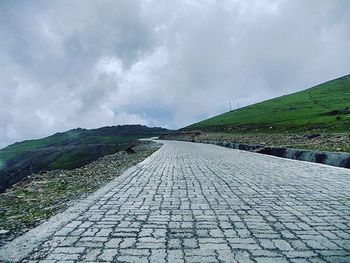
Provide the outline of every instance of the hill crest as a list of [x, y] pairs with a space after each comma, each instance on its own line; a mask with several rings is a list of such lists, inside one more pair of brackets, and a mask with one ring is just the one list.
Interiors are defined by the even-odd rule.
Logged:
[[302, 91], [282, 96], [247, 106], [234, 111], [224, 113], [188, 126], [180, 130], [199, 130], [208, 132], [259, 133], [266, 133], [274, 132], [287, 133], [312, 131], [323, 132], [345, 132], [349, 131], [350, 125], [350, 74], [342, 77], [320, 84]]

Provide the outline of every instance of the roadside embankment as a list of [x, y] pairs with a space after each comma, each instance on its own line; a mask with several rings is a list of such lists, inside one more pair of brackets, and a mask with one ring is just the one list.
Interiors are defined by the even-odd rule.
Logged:
[[350, 153], [330, 152], [321, 152], [305, 150], [295, 149], [289, 148], [269, 147], [265, 147], [258, 145], [240, 144], [223, 141], [198, 141], [204, 143], [213, 144], [230, 148], [256, 152], [257, 153], [265, 154], [280, 157], [291, 159], [318, 163], [325, 164], [333, 166], [346, 168], [350, 168]]

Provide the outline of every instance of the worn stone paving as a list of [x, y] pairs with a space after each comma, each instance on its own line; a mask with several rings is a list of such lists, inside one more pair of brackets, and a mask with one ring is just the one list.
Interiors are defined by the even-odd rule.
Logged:
[[185, 142], [165, 141], [165, 145], [156, 153], [149, 158], [147, 164], [137, 169], [96, 202], [85, 212], [59, 230], [24, 262], [202, 262], [301, 262], [350, 262], [350, 170], [272, 157], [210, 145]]

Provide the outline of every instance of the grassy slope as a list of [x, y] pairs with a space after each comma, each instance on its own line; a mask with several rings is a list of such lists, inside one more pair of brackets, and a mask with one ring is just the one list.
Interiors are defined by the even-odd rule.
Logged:
[[[106, 127], [98, 129], [88, 130], [79, 128], [67, 131], [68, 132], [59, 133], [40, 139], [24, 141], [10, 145], [0, 150], [0, 163], [4, 164], [8, 160], [21, 154], [30, 151], [32, 152], [44, 149], [51, 149], [59, 147], [62, 148], [67, 148], [71, 149], [75, 147], [87, 147], [91, 145], [102, 145], [125, 144], [133, 142], [140, 138], [144, 138], [157, 135], [162, 134], [162, 129], [156, 130], [141, 126], [136, 125], [134, 129], [132, 125], [128, 126], [127, 127], [130, 127], [129, 133], [126, 129], [118, 129], [118, 126], [112, 127]], [[67, 158], [67, 156], [62, 156], [62, 158]], [[164, 133], [166, 130], [163, 130]]]
[[184, 130], [194, 130], [196, 129], [209, 132], [213, 132], [252, 133], [264, 133], [268, 132], [281, 133], [308, 132], [313, 131], [330, 133], [337, 132], [349, 132], [350, 124], [350, 86], [350, 75], [349, 75], [319, 85], [303, 91], [269, 100], [219, 115], [215, 117], [199, 122], [184, 128]]

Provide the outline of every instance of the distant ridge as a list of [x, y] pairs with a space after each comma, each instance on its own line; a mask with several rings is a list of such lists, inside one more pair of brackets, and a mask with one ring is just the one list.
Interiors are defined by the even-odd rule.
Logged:
[[131, 146], [139, 144], [138, 139], [163, 135], [171, 132], [170, 130], [159, 127], [155, 127], [151, 128], [143, 125], [118, 125], [89, 130], [80, 128], [74, 129], [64, 132], [59, 133], [40, 139], [18, 142], [8, 146], [0, 150], [0, 193], [8, 187], [24, 178], [31, 173], [43, 172], [48, 170], [61, 169], [71, 169], [79, 167], [95, 160], [105, 155], [110, 154], [127, 149]]

